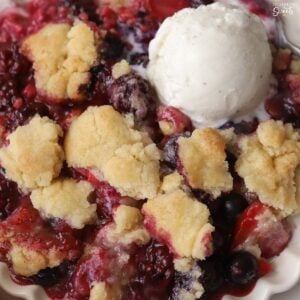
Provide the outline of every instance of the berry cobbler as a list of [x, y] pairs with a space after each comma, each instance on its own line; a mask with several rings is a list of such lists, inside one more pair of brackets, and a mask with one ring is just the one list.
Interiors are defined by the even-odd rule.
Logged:
[[51, 299], [80, 300], [167, 300], [220, 299], [226, 294], [240, 296], [250, 293], [258, 279], [273, 271], [271, 258], [279, 255], [288, 245], [294, 231], [289, 217], [300, 212], [300, 58], [278, 42], [271, 4], [262, 0], [219, 1], [181, 0], [31, 0], [9, 4], [0, 14], [0, 259], [8, 266], [12, 280], [21, 285], [40, 285]]

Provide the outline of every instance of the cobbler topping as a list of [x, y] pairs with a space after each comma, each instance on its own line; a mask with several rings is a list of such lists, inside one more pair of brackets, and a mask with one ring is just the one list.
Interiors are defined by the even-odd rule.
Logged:
[[84, 99], [84, 95], [80, 90], [81, 86], [88, 83], [90, 76], [89, 69], [96, 64], [97, 56], [97, 45], [98, 41], [95, 33], [83, 22], [76, 22], [73, 26], [66, 24], [49, 24], [36, 33], [28, 37], [22, 44], [21, 51], [32, 61], [35, 72], [36, 87], [44, 94], [58, 101], [62, 101], [65, 99], [70, 99], [76, 101]]
[[89, 300], [112, 300], [116, 299], [114, 295], [114, 293], [111, 287], [110, 287], [104, 282], [99, 282], [94, 284], [91, 290], [90, 297], [89, 295]]
[[96, 204], [89, 204], [88, 198], [93, 190], [92, 186], [87, 182], [82, 181], [78, 182], [71, 179], [58, 179], [49, 186], [33, 190], [30, 196], [33, 206], [46, 218], [59, 218], [65, 220], [68, 224], [74, 228], [81, 229], [87, 224], [93, 223], [96, 219]]
[[100, 107], [92, 107], [87, 110], [77, 119], [72, 124], [67, 134], [65, 141], [65, 149], [67, 162], [71, 166], [97, 169], [103, 173], [104, 178], [124, 196], [128, 196], [139, 199], [151, 198], [156, 196], [160, 184], [159, 173], [159, 162], [160, 156], [157, 147], [151, 141], [147, 134], [133, 129], [133, 125], [130, 118], [124, 118], [110, 106], [104, 106]]
[[285, 215], [290, 215], [299, 209], [298, 206], [299, 201], [296, 197], [296, 192], [299, 188], [295, 183], [295, 171], [300, 162], [300, 137], [298, 132], [294, 130], [290, 124], [285, 125], [281, 122], [272, 120], [260, 124], [254, 135], [244, 137], [240, 143], [241, 153], [236, 164], [236, 170], [240, 176], [244, 178], [246, 186], [251, 192], [255, 192], [262, 202], [281, 211]]
[[228, 165], [226, 161], [225, 147], [225, 143], [221, 135], [215, 129], [204, 129], [202, 130], [195, 130], [189, 138], [180, 137], [178, 140], [178, 155], [179, 163], [181, 166], [181, 172], [186, 178], [189, 185], [195, 189], [201, 189], [213, 194], [215, 197], [219, 196], [221, 192], [230, 191], [232, 188], [233, 181], [228, 169]]
[[102, 106], [100, 107], [90, 107], [76, 119], [72, 123], [67, 133], [64, 144], [66, 159], [69, 165], [70, 166], [88, 168], [97, 168], [101, 170], [103, 167], [109, 160], [114, 155], [115, 151], [124, 145], [130, 145], [144, 141], [144, 134], [133, 129], [133, 123], [128, 119], [123, 118], [121, 114], [116, 111], [110, 106]]
[[112, 75], [114, 79], [117, 79], [121, 77], [130, 73], [131, 72], [131, 68], [127, 61], [125, 60], [123, 60], [113, 65], [112, 70]]
[[114, 224], [110, 225], [107, 231], [107, 238], [109, 243], [120, 243], [125, 245], [129, 245], [135, 243], [141, 245], [147, 244], [150, 240], [150, 237], [148, 233], [145, 229], [143, 225], [143, 216], [138, 208], [132, 207], [124, 205], [120, 205], [114, 213]]
[[194, 260], [190, 258], [175, 258], [174, 261], [174, 267], [176, 271], [183, 273], [189, 272], [192, 268], [194, 263]]
[[163, 193], [167, 193], [175, 190], [179, 188], [183, 189], [185, 188], [184, 179], [177, 171], [174, 172], [166, 176], [164, 176], [160, 189], [160, 192]]
[[145, 222], [146, 229], [157, 238], [167, 243], [175, 254], [182, 257], [191, 257], [200, 259], [204, 259], [211, 254], [211, 234], [215, 228], [209, 223], [209, 212], [206, 206], [191, 197], [181, 190], [178, 189], [168, 193], [160, 195], [144, 204], [143, 211], [146, 217]]
[[5, 176], [14, 181], [23, 189], [32, 189], [49, 185], [53, 179], [59, 175], [62, 165], [63, 158], [64, 156], [62, 148], [59, 144], [59, 139], [62, 135], [61, 128], [51, 120], [46, 117], [41, 118], [41, 117], [37, 115], [26, 125], [18, 127], [15, 131], [8, 135], [9, 144], [0, 148], [0, 158], [2, 167], [6, 170]]
[[138, 199], [152, 198], [156, 196], [160, 184], [159, 171], [159, 162], [160, 156], [157, 148], [153, 143], [145, 147], [141, 142], [133, 145], [125, 145], [116, 150], [115, 154], [104, 166], [102, 170], [105, 179], [120, 192], [121, 195], [128, 196]]
[[48, 267], [52, 268], [57, 266], [62, 263], [62, 258], [54, 251], [47, 251], [39, 252], [23, 246], [13, 245], [11, 249], [8, 254], [9, 257], [12, 263], [12, 266], [15, 273], [25, 276], [31, 276], [38, 273], [39, 271]]

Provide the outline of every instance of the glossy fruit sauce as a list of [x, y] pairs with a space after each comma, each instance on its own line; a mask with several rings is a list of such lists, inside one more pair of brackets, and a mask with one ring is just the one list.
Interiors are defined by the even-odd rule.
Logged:
[[[162, 20], [182, 8], [209, 4], [214, 1], [186, 0], [137, 0], [128, 8], [122, 8], [117, 13], [107, 6], [97, 7], [92, 0], [32, 0], [27, 3], [6, 11], [0, 15], [0, 140], [5, 143], [5, 137], [20, 125], [24, 124], [37, 113], [55, 120], [65, 131], [74, 118], [91, 105], [112, 104], [119, 112], [132, 112], [138, 127], [146, 130], [163, 151], [162, 173], [166, 174], [181, 166], [177, 158], [177, 138], [182, 135], [188, 136], [192, 128], [190, 120], [175, 109], [158, 107], [156, 97], [147, 81], [135, 73], [113, 80], [111, 76], [111, 66], [124, 57], [133, 65], [146, 66], [148, 61], [147, 51], [149, 42], [154, 36]], [[103, 281], [114, 272], [118, 281], [125, 273], [128, 282], [123, 291], [123, 300], [178, 299], [177, 291], [187, 286], [191, 279], [188, 274], [175, 272], [173, 264], [173, 256], [165, 245], [153, 240], [147, 245], [140, 247], [133, 245], [123, 251], [131, 256], [128, 262], [121, 266], [115, 264], [119, 255], [117, 251], [105, 249], [101, 244], [100, 230], [112, 221], [112, 213], [115, 206], [133, 200], [122, 196], [107, 183], [98, 180], [86, 170], [64, 167], [62, 173], [76, 179], [87, 179], [96, 189], [91, 201], [97, 204], [98, 222], [81, 230], [74, 230], [61, 220], [44, 220], [32, 206], [29, 198], [20, 191], [16, 184], [5, 179], [4, 169], [0, 173], [0, 229], [3, 235], [13, 230], [19, 241], [39, 250], [55, 246], [66, 259], [59, 267], [45, 269], [30, 277], [17, 276], [11, 269], [12, 279], [21, 284], [37, 284], [43, 286], [51, 299], [88, 300], [92, 282]], [[36, 89], [31, 63], [19, 53], [20, 41], [49, 22], [72, 22], [75, 17], [87, 22], [95, 30], [107, 30], [101, 48], [101, 62], [91, 70], [92, 77], [88, 85], [82, 87], [88, 100], [81, 104], [69, 102], [62, 104], [40, 95]], [[211, 201], [210, 196], [198, 190], [193, 191], [196, 198], [209, 206], [216, 231], [214, 235], [214, 254], [205, 261], [198, 262], [203, 271], [200, 281], [206, 291], [200, 299], [219, 299], [226, 293], [241, 296], [251, 291], [257, 279], [271, 271], [271, 267], [264, 259], [258, 260], [248, 252], [232, 250], [232, 243], [254, 234], [251, 230], [246, 231], [247, 225], [256, 226], [255, 217], [267, 209], [251, 194], [247, 192], [242, 181], [234, 171], [235, 156], [228, 154], [228, 160], [235, 183], [233, 192]], [[273, 97], [266, 101], [266, 109], [272, 118], [290, 122], [296, 127], [300, 128], [300, 76], [290, 74], [291, 53], [278, 53], [274, 59], [274, 74], [278, 81]], [[281, 233], [274, 236], [277, 242], [271, 253], [266, 250], [265, 257], [277, 255], [285, 248], [291, 236], [291, 231], [287, 223], [277, 225]], [[254, 132], [259, 122], [255, 118], [252, 122], [228, 123], [223, 127], [233, 127], [238, 134], [248, 134]], [[172, 135], [164, 138], [157, 121], [168, 122], [173, 130]], [[264, 232], [259, 241], [264, 248], [275, 240], [269, 237], [268, 232]], [[0, 260], [5, 261], [9, 245], [0, 241]], [[260, 15], [266, 15], [264, 8], [253, 1], [253, 11]], [[89, 255], [83, 256], [83, 250], [87, 244], [95, 248]], [[135, 44], [139, 46], [139, 51], [133, 51], [133, 46], [125, 36], [132, 36]]]

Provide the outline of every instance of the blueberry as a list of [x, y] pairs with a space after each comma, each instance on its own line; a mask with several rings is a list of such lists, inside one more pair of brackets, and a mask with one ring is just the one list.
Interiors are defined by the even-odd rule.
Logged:
[[223, 201], [223, 211], [224, 217], [226, 220], [228, 224], [234, 225], [237, 218], [247, 207], [249, 205], [246, 199], [240, 195], [235, 193], [231, 193], [225, 197]]
[[126, 75], [122, 76], [114, 81], [110, 87], [109, 91], [110, 97], [110, 102], [113, 106], [117, 110], [125, 113], [130, 112], [134, 114], [136, 120], [143, 120], [153, 112], [155, 107], [155, 103], [153, 97], [153, 92], [148, 82], [136, 73], [131, 73]]
[[166, 143], [163, 149], [163, 159], [170, 167], [175, 168], [176, 168], [177, 154], [177, 148], [178, 148], [177, 144], [177, 140], [179, 136], [178, 134], [171, 136], [167, 142]]
[[214, 250], [215, 252], [223, 249], [226, 243], [226, 237], [220, 231], [216, 230], [215, 230], [212, 235], [213, 239], [213, 244]]
[[255, 256], [248, 252], [244, 251], [236, 251], [230, 255], [225, 268], [225, 273], [228, 281], [233, 285], [239, 287], [244, 287], [249, 285], [253, 283], [257, 280], [258, 276], [259, 267], [258, 262]]
[[210, 293], [211, 293], [215, 292], [221, 288], [224, 282], [222, 266], [222, 262], [217, 259], [215, 257], [211, 257], [199, 263], [202, 271], [202, 275], [201, 276], [200, 281], [204, 288], [205, 292]]
[[54, 268], [46, 268], [40, 271], [35, 275], [31, 277], [31, 281], [32, 280], [34, 284], [40, 285], [44, 287], [49, 287], [54, 285], [61, 280], [61, 278], [65, 275], [67, 271], [67, 267], [63, 264], [59, 266]]
[[114, 60], [118, 59], [123, 56], [122, 55], [124, 51], [125, 45], [123, 41], [115, 34], [108, 32], [104, 38], [103, 43], [101, 47], [101, 55], [103, 59], [114, 59]]
[[180, 134], [175, 134], [171, 136], [165, 144], [163, 148], [163, 161], [167, 163], [171, 168], [176, 168], [177, 160], [177, 152], [178, 148], [177, 141], [179, 137], [184, 136], [182, 137], [186, 137], [190, 136], [190, 133], [189, 132], [185, 132]]

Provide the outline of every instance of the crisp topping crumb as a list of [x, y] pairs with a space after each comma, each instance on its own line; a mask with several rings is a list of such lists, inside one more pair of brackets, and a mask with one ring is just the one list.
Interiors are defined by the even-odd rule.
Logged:
[[167, 193], [175, 190], [179, 188], [181, 189], [185, 189], [184, 178], [176, 171], [166, 176], [164, 176], [161, 187], [160, 188], [160, 193]]
[[284, 124], [280, 121], [270, 120], [259, 125], [257, 130], [254, 135], [244, 137], [240, 143], [241, 152], [236, 164], [236, 170], [240, 176], [244, 178], [246, 186], [251, 192], [255, 192], [258, 196], [261, 202], [281, 211], [284, 215], [289, 215], [300, 209], [296, 199], [296, 190], [299, 190], [298, 184], [295, 180], [295, 175], [296, 169], [299, 165], [300, 161], [300, 136], [298, 132], [293, 129], [292, 125], [288, 124]]
[[107, 284], [104, 282], [98, 282], [94, 283], [92, 288], [90, 294], [89, 300], [117, 300], [117, 299], [114, 295], [114, 293], [111, 287]]
[[114, 224], [109, 225], [107, 232], [107, 238], [110, 243], [120, 243], [126, 245], [134, 243], [141, 245], [148, 243], [150, 239], [149, 233], [145, 230], [143, 223], [143, 216], [138, 208], [132, 207], [124, 205], [120, 205], [114, 213]]
[[200, 130], [199, 128], [195, 130], [190, 138], [182, 137], [178, 138], [178, 155], [180, 163], [182, 166], [182, 172], [191, 187], [195, 189], [201, 189], [213, 194], [213, 196], [218, 197], [223, 192], [232, 190], [233, 180], [228, 170], [228, 163], [226, 162], [225, 141], [218, 131], [210, 128]]
[[173, 252], [181, 257], [188, 257], [203, 259], [211, 253], [211, 234], [214, 228], [209, 222], [209, 218], [210, 214], [208, 208], [203, 204], [194, 199], [181, 190], [178, 189], [168, 193], [160, 195], [144, 204], [143, 211], [146, 217], [145, 221], [146, 227], [154, 236], [168, 244]]
[[114, 79], [117, 79], [121, 77], [130, 73], [131, 72], [131, 68], [127, 61], [125, 60], [121, 60], [121, 61], [113, 65], [112, 70], [112, 75]]
[[80, 87], [88, 82], [90, 76], [89, 72], [90, 68], [96, 64], [97, 58], [97, 45], [99, 41], [95, 34], [85, 23], [78, 21], [72, 27], [67, 24], [49, 24], [36, 33], [28, 37], [22, 44], [21, 50], [33, 63], [35, 74], [36, 85], [40, 92], [58, 101], [62, 101], [69, 98], [75, 101], [84, 99], [84, 94], [80, 91]]
[[143, 199], [155, 197], [158, 191], [158, 188], [160, 184], [159, 171], [159, 160], [160, 156], [157, 148], [154, 143], [145, 147], [141, 142], [133, 145], [125, 145], [116, 150], [115, 154], [104, 166], [102, 170], [105, 179], [123, 195], [132, 197], [136, 199]]
[[8, 137], [9, 145], [5, 146], [0, 149], [0, 158], [2, 167], [5, 169], [7, 178], [16, 182], [19, 186], [25, 190], [48, 186], [59, 174], [61, 169], [64, 156], [62, 147], [58, 143], [59, 139], [62, 135], [62, 131], [60, 127], [47, 117], [41, 117], [37, 115], [26, 125], [20, 126], [12, 133]]
[[14, 272], [17, 274], [24, 276], [31, 276], [37, 274], [39, 271], [48, 267], [52, 268], [59, 265], [63, 261], [59, 257], [56, 252], [51, 250], [47, 253], [40, 252], [27, 248], [21, 246], [13, 245], [8, 255], [11, 260]]
[[89, 204], [88, 198], [93, 190], [92, 186], [87, 182], [82, 181], [78, 182], [72, 179], [59, 179], [52, 183], [50, 186], [33, 190], [33, 191], [30, 197], [33, 205], [36, 209], [40, 211], [43, 216], [47, 218], [57, 218], [64, 219], [68, 224], [74, 228], [81, 229], [87, 224], [93, 223], [96, 219], [96, 204]]
[[125, 118], [110, 106], [103, 106], [99, 107], [90, 107], [77, 119], [71, 125], [65, 140], [65, 148], [67, 163], [71, 166], [96, 169], [103, 173], [104, 178], [124, 196], [129, 196], [138, 199], [142, 199], [153, 197], [157, 194], [160, 185], [159, 170], [159, 163], [160, 155], [156, 145], [152, 143], [149, 137], [145, 133], [132, 129], [133, 123], [131, 118]]

